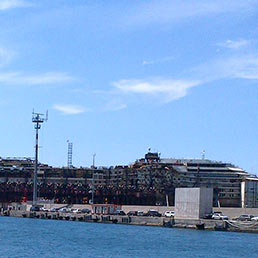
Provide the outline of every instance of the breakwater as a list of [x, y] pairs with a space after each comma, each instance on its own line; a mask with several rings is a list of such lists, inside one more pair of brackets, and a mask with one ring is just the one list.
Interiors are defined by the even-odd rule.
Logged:
[[40, 212], [22, 211], [13, 210], [0, 214], [3, 216], [19, 217], [35, 219], [55, 220], [76, 221], [81, 222], [104, 223], [123, 224], [128, 225], [157, 226], [161, 227], [178, 228], [183, 228], [203, 230], [213, 230], [224, 231], [241, 232], [245, 232], [258, 233], [258, 222], [243, 222], [231, 220], [219, 220], [197, 219], [178, 219], [162, 217], [131, 216], [109, 215], [87, 214], [62, 213], [58, 212]]

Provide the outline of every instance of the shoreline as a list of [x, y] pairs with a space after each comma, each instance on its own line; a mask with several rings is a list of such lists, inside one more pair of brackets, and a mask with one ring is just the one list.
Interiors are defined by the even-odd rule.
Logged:
[[162, 217], [129, 216], [111, 215], [85, 214], [62, 213], [58, 212], [41, 212], [19, 211], [14, 210], [6, 214], [1, 213], [1, 216], [10, 217], [39, 219], [72, 221], [85, 222], [96, 223], [117, 224], [128, 225], [147, 226], [151, 226], [171, 228], [191, 229], [200, 230], [209, 230], [230, 232], [249, 233], [258, 233], [258, 222], [239, 222], [231, 220], [220, 220], [198, 219], [178, 219]]

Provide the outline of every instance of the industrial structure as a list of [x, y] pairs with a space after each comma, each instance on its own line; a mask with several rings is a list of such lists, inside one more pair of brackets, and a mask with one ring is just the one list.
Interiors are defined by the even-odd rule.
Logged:
[[68, 168], [72, 168], [72, 160], [73, 148], [73, 144], [71, 141], [70, 143], [68, 139], [67, 141], [68, 146], [67, 159], [67, 166]]
[[[57, 203], [91, 203], [93, 198], [95, 204], [102, 203], [122, 205], [120, 204], [137, 205], [174, 205], [175, 199], [175, 188], [196, 187], [205, 187], [213, 189], [213, 206], [226, 207], [258, 207], [258, 178], [248, 173], [242, 169], [231, 164], [203, 159], [165, 159], [161, 158], [159, 153], [153, 153], [149, 151], [144, 157], [127, 166], [101, 167], [95, 167], [95, 165], [89, 168], [76, 168], [72, 166], [59, 168], [50, 166], [46, 164], [39, 163], [37, 171], [37, 180], [38, 198], [42, 200], [52, 200]], [[0, 203], [29, 201], [33, 200], [33, 173], [35, 166], [35, 160], [32, 158], [0, 158]]]
[[33, 204], [35, 205], [37, 202], [37, 188], [38, 182], [37, 184], [38, 166], [38, 132], [41, 127], [41, 124], [48, 119], [48, 111], [46, 114], [46, 118], [44, 118], [44, 115], [39, 113], [35, 113], [33, 110], [32, 117], [32, 122], [33, 122], [35, 126], [34, 127], [36, 132], [35, 149], [35, 153], [34, 170], [34, 175], [33, 192]]

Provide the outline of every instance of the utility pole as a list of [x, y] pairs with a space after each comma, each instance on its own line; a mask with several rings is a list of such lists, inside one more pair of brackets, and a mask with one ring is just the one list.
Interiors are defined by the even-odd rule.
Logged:
[[92, 189], [91, 190], [92, 194], [92, 198], [91, 201], [93, 205], [94, 203], [94, 196], [95, 186], [93, 184], [94, 180], [93, 180], [92, 185]]
[[36, 205], [37, 203], [37, 182], [38, 164], [38, 132], [41, 127], [41, 125], [43, 122], [48, 120], [48, 111], [47, 111], [44, 119], [44, 114], [39, 113], [35, 113], [33, 109], [32, 116], [32, 121], [35, 125], [34, 127], [36, 131], [35, 155], [34, 168], [34, 173], [33, 190], [33, 205]]
[[93, 154], [93, 159], [92, 170], [93, 168], [92, 177], [92, 190], [91, 188], [92, 194], [92, 204], [94, 204], [94, 194], [95, 190], [94, 179], [95, 172], [94, 174], [95, 166], [95, 161], [96, 153]]

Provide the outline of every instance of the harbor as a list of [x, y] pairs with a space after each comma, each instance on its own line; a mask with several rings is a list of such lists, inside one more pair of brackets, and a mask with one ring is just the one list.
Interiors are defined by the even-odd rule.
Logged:
[[[41, 164], [29, 159], [1, 159], [2, 172], [0, 172], [0, 182], [2, 216], [52, 220], [87, 222], [131, 225], [154, 226], [172, 228], [185, 228], [190, 229], [258, 233], [258, 220], [252, 220], [253, 217], [257, 218], [258, 213], [257, 192], [258, 181], [256, 177], [233, 165], [202, 159], [183, 160], [167, 159], [162, 159], [159, 153], [152, 153], [149, 149], [144, 158], [138, 160], [129, 166], [118, 166], [110, 168], [98, 168], [94, 166], [90, 168], [53, 168], [45, 164]], [[248, 216], [245, 221], [239, 220], [240, 216]], [[165, 213], [171, 213], [171, 216], [167, 217]], [[34, 164], [38, 166], [36, 170]]]
[[0, 110], [1, 121], [0, 154], [0, 258], [200, 258], [229, 258], [258, 257], [258, 146], [257, 141], [258, 115], [258, 95], [257, 0], [239, 1], [186, 0], [182, 1], [157, 0], [117, 1], [70, 1], [0, 0], [0, 87], [1, 91]]

